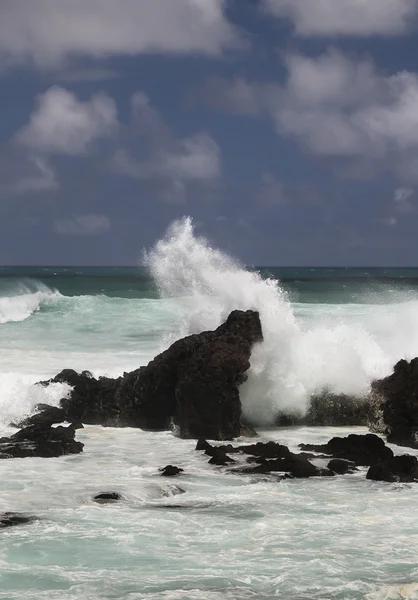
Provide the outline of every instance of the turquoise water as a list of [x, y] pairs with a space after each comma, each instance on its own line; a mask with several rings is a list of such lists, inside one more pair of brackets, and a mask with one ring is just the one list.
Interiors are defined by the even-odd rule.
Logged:
[[[19, 459], [1, 461], [0, 511], [23, 511], [40, 517], [36, 523], [0, 531], [0, 599], [132, 600], [314, 599], [418, 599], [416, 486], [403, 484], [385, 484], [366, 481], [364, 471], [345, 477], [279, 482], [233, 475], [208, 465], [206, 457], [194, 451], [195, 442], [175, 438], [171, 432], [157, 433], [87, 427], [76, 434], [85, 444], [84, 454], [56, 459]], [[197, 237], [186, 221], [175, 228], [149, 255], [146, 268], [0, 268], [0, 435], [10, 431], [9, 422], [31, 412], [37, 402], [57, 403], [69, 390], [64, 384], [39, 389], [33, 383], [68, 367], [115, 376], [146, 363], [159, 351], [183, 335], [217, 326], [233, 308], [254, 308], [260, 311], [265, 341], [253, 350], [249, 380], [240, 390], [245, 412], [260, 423], [261, 439], [275, 439], [294, 448], [300, 442], [324, 442], [337, 432], [329, 428], [268, 429], [277, 409], [304, 408], [310, 394], [324, 387], [359, 394], [366, 392], [372, 378], [388, 374], [398, 358], [418, 356], [418, 269], [285, 269], [267, 268], [247, 270]], [[94, 494], [106, 490], [121, 492], [125, 501], [113, 506], [95, 505], [91, 499]], [[167, 482], [158, 475], [158, 468], [171, 463], [185, 468], [185, 476]], [[176, 496], [174, 484], [186, 492]]]

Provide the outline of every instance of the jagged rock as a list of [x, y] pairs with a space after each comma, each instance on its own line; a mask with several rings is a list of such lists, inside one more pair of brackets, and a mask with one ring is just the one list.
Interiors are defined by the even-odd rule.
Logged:
[[49, 424], [41, 423], [27, 427], [19, 431], [10, 437], [6, 437], [0, 438], [0, 455], [4, 458], [45, 457], [57, 457], [69, 454], [76, 454], [82, 452], [84, 446], [81, 442], [75, 441], [75, 430], [72, 426], [64, 427], [63, 426], [53, 427]]
[[62, 408], [48, 405], [46, 404], [37, 404], [35, 407], [36, 413], [30, 417], [27, 418], [17, 424], [17, 426], [22, 428], [27, 427], [31, 425], [42, 424], [49, 425], [61, 423], [66, 420], [66, 416], [65, 412]]
[[5, 512], [7, 513], [0, 514], [0, 528], [4, 528], [18, 525], [30, 523], [38, 519], [33, 516], [24, 515], [24, 514], [9, 512]]
[[118, 501], [122, 499], [122, 495], [116, 492], [102, 492], [93, 497], [94, 502], [105, 504], [103, 503], [112, 503]]
[[183, 469], [176, 466], [170, 465], [168, 465], [164, 467], [159, 469], [160, 472], [162, 476], [168, 477], [175, 476], [180, 474], [185, 471]]
[[382, 439], [373, 434], [360, 435], [352, 434], [345, 438], [337, 437], [332, 438], [327, 444], [322, 445], [304, 444], [298, 446], [303, 450], [318, 452], [324, 453], [339, 458], [343, 458], [354, 462], [356, 465], [369, 466], [382, 460], [388, 460], [393, 457], [393, 453], [391, 449], [387, 447]]
[[289, 449], [285, 446], [277, 443], [273, 441], [270, 441], [266, 443], [259, 442], [255, 444], [249, 445], [243, 445], [239, 447], [239, 450], [243, 452], [254, 456], [268, 459], [271, 458], [286, 458], [292, 455]]
[[[256, 311], [233, 311], [224, 323], [215, 330], [189, 336], [174, 343], [170, 348], [153, 359], [148, 365], [115, 379], [103, 377], [96, 379], [88, 372], [79, 373], [66, 369], [41, 386], [56, 382], [65, 383], [73, 387], [69, 397], [62, 400], [60, 405], [64, 412], [66, 421], [109, 426], [127, 426], [148, 429], [168, 429], [173, 419], [182, 438], [229, 439], [254, 431], [241, 424], [241, 405], [238, 388], [246, 379], [252, 345], [262, 340], [261, 322]], [[35, 423], [36, 415], [27, 421]]]
[[341, 474], [352, 473], [357, 470], [357, 469], [354, 463], [350, 461], [343, 459], [335, 458], [330, 460], [327, 466], [327, 468], [337, 474]]
[[367, 479], [389, 482], [412, 482], [418, 480], [418, 462], [417, 457], [410, 455], [403, 455], [401, 456], [395, 456], [385, 461], [378, 462], [370, 467], [366, 475]]
[[411, 361], [401, 360], [395, 365], [393, 374], [383, 379], [373, 382], [372, 389], [375, 400], [375, 412], [372, 418], [372, 427], [378, 427], [388, 434], [388, 441], [395, 444], [418, 448], [418, 357]]
[[225, 466], [229, 463], [235, 463], [234, 459], [228, 456], [223, 448], [219, 447], [213, 447], [210, 456], [209, 464], [213, 464], [221, 466]]

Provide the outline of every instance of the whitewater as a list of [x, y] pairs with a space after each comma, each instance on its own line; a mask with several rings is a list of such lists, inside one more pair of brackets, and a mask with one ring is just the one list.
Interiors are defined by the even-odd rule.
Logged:
[[[418, 521], [415, 516], [416, 487], [408, 484], [384, 484], [364, 480], [364, 472], [342, 477], [278, 482], [226, 474], [195, 452], [193, 440], [180, 440], [170, 432], [156, 433], [130, 429], [87, 427], [76, 435], [85, 445], [83, 454], [55, 459], [17, 459], [1, 461], [0, 511], [23, 511], [40, 517], [32, 524], [0, 531], [0, 598], [93, 600], [118, 599], [216, 600], [221, 599], [377, 599], [418, 599], [418, 565], [414, 548], [418, 540]], [[418, 269], [248, 269], [195, 233], [190, 218], [174, 223], [161, 241], [143, 255], [141, 268], [0, 268], [0, 436], [13, 431], [9, 424], [32, 412], [37, 403], [57, 404], [70, 390], [61, 383], [46, 388], [34, 385], [66, 368], [91, 371], [95, 375], [116, 376], [146, 363], [179, 337], [218, 326], [234, 308], [259, 310], [265, 340], [253, 349], [248, 381], [240, 388], [244, 413], [259, 425], [261, 439], [274, 439], [296, 450], [298, 442], [320, 442], [358, 429], [306, 428], [273, 428], [276, 413], [305, 411], [311, 394], [324, 389], [355, 395], [366, 394], [373, 379], [388, 375], [398, 359], [418, 356]], [[93, 495], [102, 491], [118, 491], [125, 499], [121, 504], [103, 507], [92, 502]], [[185, 468], [185, 475], [168, 484], [158, 475], [158, 468], [170, 463]]]

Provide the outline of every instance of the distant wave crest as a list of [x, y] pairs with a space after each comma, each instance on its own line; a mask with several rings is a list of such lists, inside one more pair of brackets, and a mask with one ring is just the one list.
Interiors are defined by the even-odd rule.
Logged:
[[61, 296], [59, 292], [46, 286], [40, 282], [34, 281], [29, 283], [17, 282], [13, 288], [6, 291], [7, 295], [0, 296], [0, 324], [5, 324], [11, 322], [18, 322], [26, 320], [35, 312], [39, 310], [42, 304]]

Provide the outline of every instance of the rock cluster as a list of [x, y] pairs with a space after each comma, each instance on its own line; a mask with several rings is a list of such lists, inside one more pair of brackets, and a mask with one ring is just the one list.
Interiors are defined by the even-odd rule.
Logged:
[[215, 330], [188, 336], [176, 342], [147, 365], [116, 379], [103, 377], [96, 379], [88, 372], [77, 373], [67, 369], [42, 385], [58, 382], [65, 383], [73, 387], [69, 397], [62, 400], [59, 408], [41, 405], [38, 413], [24, 423], [55, 422], [57, 418], [71, 422], [119, 427], [137, 427], [150, 430], [168, 429], [173, 420], [182, 438], [196, 438], [203, 437], [216, 440], [227, 440], [239, 436], [242, 430], [239, 385], [246, 380], [252, 346], [263, 339], [261, 325], [257, 311], [232, 311], [224, 323]]

